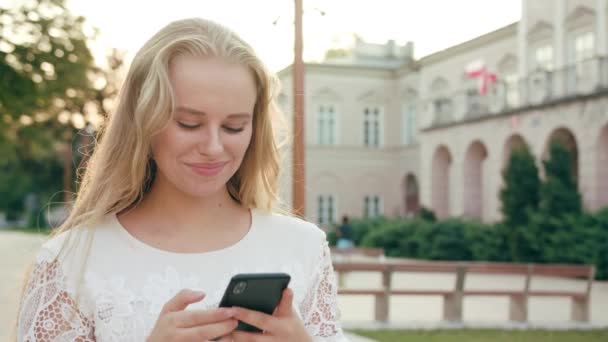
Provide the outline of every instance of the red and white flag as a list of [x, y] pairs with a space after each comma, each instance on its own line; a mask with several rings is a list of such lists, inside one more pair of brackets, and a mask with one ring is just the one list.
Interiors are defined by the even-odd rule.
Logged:
[[496, 74], [490, 72], [485, 64], [482, 60], [475, 60], [467, 65], [465, 70], [465, 74], [470, 78], [479, 78], [479, 92], [482, 96], [486, 95], [489, 85], [496, 82], [497, 78]]

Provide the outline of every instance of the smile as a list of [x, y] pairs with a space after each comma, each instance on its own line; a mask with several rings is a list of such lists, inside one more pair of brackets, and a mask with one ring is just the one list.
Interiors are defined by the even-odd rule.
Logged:
[[206, 176], [213, 176], [219, 174], [228, 163], [226, 162], [219, 162], [218, 163], [214, 163], [192, 164], [188, 164], [192, 170], [198, 174]]

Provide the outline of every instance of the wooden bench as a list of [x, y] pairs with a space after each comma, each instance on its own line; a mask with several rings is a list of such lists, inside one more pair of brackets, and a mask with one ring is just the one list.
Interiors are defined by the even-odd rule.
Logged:
[[[375, 320], [387, 323], [389, 314], [389, 299], [391, 295], [430, 296], [443, 296], [443, 320], [454, 322], [462, 322], [463, 298], [467, 296], [507, 296], [510, 301], [509, 317], [511, 321], [524, 322], [528, 321], [528, 298], [533, 297], [569, 297], [572, 301], [571, 319], [575, 321], [584, 322], [589, 322], [589, 298], [595, 274], [595, 266], [583, 265], [551, 265], [529, 264], [489, 263], [465, 262], [403, 262], [391, 261], [389, 262], [364, 263], [334, 262], [334, 268], [341, 279], [346, 273], [359, 272], [378, 272], [382, 274], [382, 287], [374, 289], [352, 289], [344, 288], [343, 281], [339, 283], [338, 293], [344, 295], [371, 295], [375, 297]], [[392, 274], [402, 272], [444, 273], [455, 274], [455, 282], [453, 288], [444, 290], [424, 290], [394, 289], [391, 285]], [[465, 275], [474, 273], [481, 274], [524, 275], [524, 288], [516, 290], [465, 290]], [[533, 276], [550, 276], [564, 278], [584, 278], [587, 282], [584, 292], [544, 290], [530, 290], [530, 284]]]

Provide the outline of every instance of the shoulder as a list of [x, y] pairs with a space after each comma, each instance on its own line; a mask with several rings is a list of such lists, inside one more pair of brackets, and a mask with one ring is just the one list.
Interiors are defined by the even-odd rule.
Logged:
[[36, 262], [38, 263], [46, 261], [57, 260], [61, 263], [66, 265], [75, 259], [80, 259], [84, 258], [92, 246], [94, 241], [98, 239], [102, 234], [104, 225], [103, 221], [98, 223], [79, 226], [60, 232], [56, 232], [46, 241], [42, 245], [36, 257]]
[[309, 248], [312, 246], [321, 246], [326, 240], [326, 233], [316, 225], [300, 218], [276, 213], [267, 213], [255, 210], [256, 229], [267, 235], [272, 235], [273, 239], [278, 239], [285, 243], [293, 243], [299, 245], [303, 245]]
[[48, 240], [43, 243], [37, 255], [37, 262], [47, 261], [50, 259], [55, 259], [69, 242], [74, 240], [73, 235], [73, 230], [67, 230], [58, 233], [54, 233]]

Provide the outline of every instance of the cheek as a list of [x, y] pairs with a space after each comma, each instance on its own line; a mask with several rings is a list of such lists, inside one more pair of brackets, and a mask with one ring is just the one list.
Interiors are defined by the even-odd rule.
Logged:
[[165, 159], [172, 156], [176, 156], [180, 155], [181, 151], [185, 150], [188, 145], [188, 139], [178, 132], [173, 131], [170, 129], [166, 129], [154, 137], [151, 142], [151, 146], [153, 154], [156, 158], [161, 158]]
[[246, 134], [242, 134], [234, 136], [229, 136], [227, 140], [225, 140], [225, 148], [234, 158], [238, 160], [242, 160], [247, 150], [251, 140], [251, 133]]

